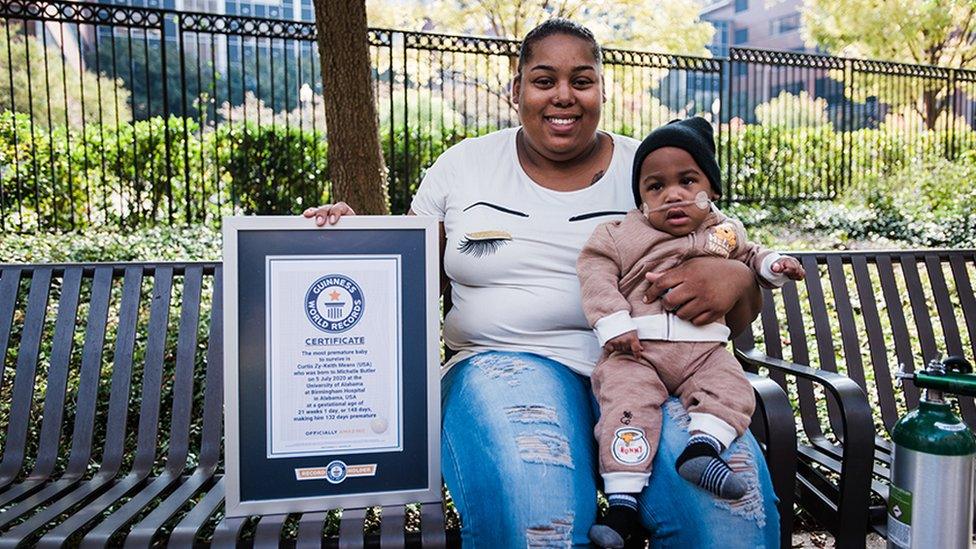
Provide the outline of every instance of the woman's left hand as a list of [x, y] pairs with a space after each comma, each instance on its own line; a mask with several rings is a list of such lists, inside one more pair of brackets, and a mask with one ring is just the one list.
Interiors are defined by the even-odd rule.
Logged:
[[723, 319], [743, 297], [752, 297], [752, 292], [759, 293], [754, 274], [750, 268], [741, 262], [715, 257], [699, 257], [691, 259], [664, 273], [649, 273], [645, 276], [651, 283], [645, 295], [647, 303], [660, 298], [665, 309], [674, 313], [680, 318], [700, 326]]
[[331, 225], [336, 224], [341, 216], [352, 216], [356, 215], [355, 211], [346, 203], [341, 201], [335, 204], [327, 204], [316, 207], [307, 208], [302, 215], [306, 218], [314, 218], [317, 226], [324, 226], [327, 222]]

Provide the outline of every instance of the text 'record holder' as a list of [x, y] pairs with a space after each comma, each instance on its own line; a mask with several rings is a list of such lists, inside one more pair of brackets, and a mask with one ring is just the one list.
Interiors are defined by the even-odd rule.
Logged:
[[441, 501], [440, 446], [439, 325], [439, 253], [437, 219], [417, 216], [344, 216], [336, 226], [316, 227], [311, 220], [292, 216], [225, 217], [223, 235], [226, 515], [232, 517]]

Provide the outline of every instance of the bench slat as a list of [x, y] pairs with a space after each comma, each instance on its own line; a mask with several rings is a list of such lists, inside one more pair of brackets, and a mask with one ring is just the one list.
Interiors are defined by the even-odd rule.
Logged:
[[[810, 364], [802, 312], [796, 282], [788, 281], [782, 288], [782, 295], [785, 307], [788, 333], [792, 355], [792, 362], [803, 364]], [[805, 431], [811, 438], [823, 438], [823, 433], [816, 412], [816, 400], [814, 395], [812, 383], [805, 379], [796, 379], [796, 383], [800, 406], [801, 421]]]
[[169, 437], [169, 452], [167, 457], [166, 470], [178, 475], [182, 472], [186, 464], [189, 447], [190, 428], [193, 398], [193, 378], [199, 330], [199, 321], [202, 280], [202, 266], [188, 267], [183, 278], [183, 289], [176, 355], [175, 375], [173, 389], [171, 423]]
[[852, 258], [852, 264], [862, 316], [864, 321], [874, 380], [877, 385], [882, 420], [887, 430], [890, 430], [899, 419], [899, 415], [894, 398], [894, 389], [892, 383], [892, 375], [889, 368], [887, 350], [888, 350], [882, 330], [875, 292], [865, 256], [857, 255]]
[[218, 524], [213, 534], [212, 547], [218, 549], [227, 548], [229, 549], [236, 548], [237, 543], [237, 539], [244, 524], [248, 519], [246, 518], [230, 518], [224, 517]]
[[51, 269], [42, 267], [34, 270], [31, 279], [26, 312], [19, 347], [6, 436], [3, 458], [0, 462], [0, 487], [4, 487], [12, 483], [18, 475], [24, 461], [31, 408], [36, 384], [36, 370], [49, 294], [52, 273]]
[[[764, 346], [767, 355], [782, 359], [783, 355], [781, 332], [777, 315], [773, 292], [769, 289], [763, 288], [762, 292], [763, 296], [763, 301], [761, 313], [761, 321], [764, 337]], [[780, 372], [769, 372], [769, 377], [775, 381], [785, 390], [787, 387], [786, 376]]]
[[223, 295], [222, 276], [222, 266], [217, 266], [213, 278], [212, 306], [208, 340], [206, 383], [203, 407], [203, 422], [201, 433], [202, 438], [199, 462], [199, 466], [207, 468], [212, 472], [216, 470], [220, 459], [223, 422], [223, 312], [222, 299]]
[[262, 516], [257, 526], [253, 543], [255, 549], [263, 548], [274, 549], [279, 546], [279, 541], [284, 523], [287, 519], [288, 515], [278, 515]]
[[62, 478], [78, 479], [85, 474], [92, 452], [93, 432], [97, 406], [98, 384], [101, 370], [113, 276], [112, 267], [100, 266], [95, 269], [92, 284], [88, 318], [86, 322], [86, 328], [76, 401], [76, 409], [69, 460], [65, 473]]
[[405, 512], [406, 510], [404, 506], [387, 506], [382, 508], [382, 514], [380, 524], [380, 542], [381, 548], [402, 549], [405, 545]]
[[[12, 329], [13, 314], [15, 307], [22, 272], [22, 268], [12, 267], [0, 268], [0, 359], [6, 357]], [[0, 387], [3, 387], [5, 368], [0, 368]]]
[[[814, 334], [817, 344], [817, 352], [819, 359], [819, 367], [824, 370], [837, 373], [837, 367], [829, 316], [825, 315], [813, 315]], [[807, 299], [812, 311], [827, 311], [824, 289], [821, 283], [819, 265], [814, 255], [807, 255], [802, 258], [804, 268], [809, 275], [804, 279], [807, 290]], [[833, 432], [840, 438], [844, 432], [843, 424], [839, 408], [833, 396], [829, 392], [824, 395], [827, 402], [829, 424]]]
[[123, 277], [123, 288], [112, 368], [108, 415], [107, 416], [103, 458], [99, 472], [111, 476], [117, 475], [123, 461], [125, 449], [124, 445], [128, 414], [129, 396], [132, 378], [132, 368], [143, 276], [143, 268], [138, 266], [126, 267]]
[[842, 260], [840, 256], [833, 255], [827, 257], [827, 263], [834, 303], [837, 312], [839, 325], [841, 330], [841, 339], [843, 350], [844, 363], [846, 367], [846, 374], [853, 379], [863, 388], [867, 387], [858, 338], [852, 303]]
[[82, 275], [82, 268], [75, 267], [66, 270], [62, 281], [47, 378], [47, 389], [45, 393], [37, 459], [31, 478], [40, 480], [49, 478], [54, 469], [60, 450], [61, 432], [68, 378], [69, 362], [73, 345]]
[[442, 505], [439, 501], [435, 503], [426, 503], [421, 505], [421, 524], [422, 546], [427, 547], [439, 548], [446, 546], [445, 519]]
[[169, 541], [172, 547], [190, 547], [205, 524], [223, 502], [225, 493], [224, 486], [224, 480], [221, 475], [215, 484], [207, 493], [176, 525], [170, 535]]
[[147, 328], [147, 340], [144, 365], [142, 371], [142, 384], [136, 452], [132, 472], [144, 477], [150, 473], [155, 461], [159, 421], [162, 375], [164, 364], [166, 336], [168, 332], [169, 312], [172, 292], [173, 270], [170, 266], [157, 269], [154, 278], [149, 324]]
[[[950, 258], [950, 263], [961, 307], [969, 336], [970, 343], [969, 356], [976, 358], [976, 295], [974, 295], [973, 287], [966, 266], [966, 259], [960, 255], [955, 255]], [[975, 257], [971, 257], [968, 261], [974, 261]]]
[[339, 528], [339, 536], [338, 545], [339, 549], [352, 549], [364, 546], [364, 526], [366, 511], [365, 509], [344, 509], [341, 516]]
[[313, 513], [306, 513], [301, 516], [299, 523], [298, 533], [296, 543], [296, 549], [320, 549], [322, 545], [323, 532], [328, 513], [324, 512], [317, 512]]
[[903, 275], [908, 290], [909, 300], [920, 345], [923, 367], [930, 360], [939, 358], [942, 353], [936, 343], [925, 293], [920, 278], [917, 262], [917, 257], [913, 254], [904, 253], [899, 255]]
[[[878, 254], [876, 262], [880, 281], [892, 334], [892, 338], [899, 367], [904, 367], [906, 372], [915, 372], [914, 358], [910, 346], [911, 339], [909, 334], [899, 291], [896, 285], [891, 257], [886, 254]], [[913, 409], [918, 407], [919, 401], [919, 390], [912, 384], [904, 384], [903, 388], [908, 407]]]

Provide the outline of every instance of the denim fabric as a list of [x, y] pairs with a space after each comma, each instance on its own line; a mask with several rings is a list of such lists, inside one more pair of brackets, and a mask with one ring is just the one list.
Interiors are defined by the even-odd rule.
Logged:
[[[454, 365], [442, 380], [442, 466], [444, 478], [461, 516], [464, 548], [588, 546], [587, 531], [596, 519], [597, 457], [593, 428], [598, 413], [588, 379], [549, 359], [528, 353], [492, 352], [475, 355]], [[652, 547], [778, 547], [779, 519], [769, 475], [757, 444], [750, 433], [740, 438], [723, 454], [734, 470], [746, 476], [751, 490], [741, 500], [725, 501], [714, 497], [678, 476], [673, 465], [688, 439], [687, 424], [690, 419], [677, 399], [668, 399], [663, 408], [663, 430], [650, 482], [640, 496], [640, 514], [645, 527], [652, 532]]]

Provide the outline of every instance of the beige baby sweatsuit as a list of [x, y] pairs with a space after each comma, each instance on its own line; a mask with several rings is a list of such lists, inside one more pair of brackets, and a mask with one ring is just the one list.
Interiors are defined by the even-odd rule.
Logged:
[[715, 437], [726, 447], [748, 427], [755, 404], [753, 391], [737, 361], [724, 346], [730, 331], [722, 322], [699, 327], [664, 310], [661, 300], [645, 304], [642, 299], [649, 284], [644, 275], [650, 272], [664, 272], [687, 259], [700, 256], [716, 256], [744, 262], [758, 273], [764, 284], [780, 286], [787, 278], [770, 270], [780, 255], [747, 241], [743, 225], [713, 209], [696, 230], [686, 236], [676, 237], [654, 228], [639, 210], [632, 210], [621, 220], [598, 225], [582, 251], [577, 264], [584, 312], [601, 345], [617, 336], [636, 329], [643, 350], [639, 359], [628, 353], [604, 353], [591, 378], [602, 413], [594, 431], [600, 447], [600, 469], [607, 493], [638, 492], [647, 484], [661, 429], [661, 406], [670, 394], [677, 395], [691, 416], [690, 431], [702, 431]]

